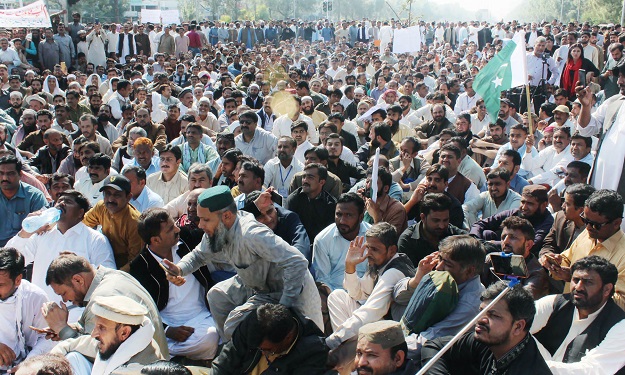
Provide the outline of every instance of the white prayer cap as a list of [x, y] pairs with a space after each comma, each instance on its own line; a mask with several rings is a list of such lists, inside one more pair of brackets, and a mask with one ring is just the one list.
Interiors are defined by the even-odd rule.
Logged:
[[240, 127], [240, 125], [239, 121], [233, 121], [228, 127], [229, 131], [232, 133], [234, 133], [235, 130]]
[[303, 96], [301, 99], [301, 101], [302, 103], [306, 101], [310, 101], [313, 102], [313, 99], [309, 96]]
[[365, 94], [364, 90], [360, 87], [358, 87], [354, 89], [354, 93], [357, 94]]
[[37, 101], [43, 105], [45, 105], [47, 104], [45, 99], [40, 96], [36, 94], [34, 94], [26, 98], [26, 102], [28, 103], [34, 100], [35, 101]]
[[101, 296], [93, 299], [92, 311], [94, 315], [110, 320], [117, 323], [132, 325], [141, 325], [148, 312], [147, 308], [130, 298], [125, 296]]

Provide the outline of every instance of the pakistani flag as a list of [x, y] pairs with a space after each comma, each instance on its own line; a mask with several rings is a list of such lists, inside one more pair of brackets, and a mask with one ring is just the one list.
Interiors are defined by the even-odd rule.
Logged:
[[474, 90], [484, 99], [487, 111], [492, 119], [496, 119], [500, 108], [500, 98], [501, 92], [518, 86], [527, 84], [527, 69], [525, 40], [524, 33], [516, 33], [514, 38], [506, 43], [503, 49], [492, 58], [490, 62], [479, 72], [475, 78], [473, 86]]

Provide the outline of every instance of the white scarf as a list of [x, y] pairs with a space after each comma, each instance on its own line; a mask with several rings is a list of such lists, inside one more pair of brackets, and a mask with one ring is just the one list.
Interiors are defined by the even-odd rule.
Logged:
[[153, 325], [147, 317], [143, 321], [140, 328], [130, 336], [127, 340], [122, 343], [111, 357], [106, 361], [101, 359], [98, 351], [91, 373], [93, 375], [107, 375], [111, 373], [119, 367], [127, 363], [132, 357], [146, 348], [151, 342], [154, 335], [155, 329]]

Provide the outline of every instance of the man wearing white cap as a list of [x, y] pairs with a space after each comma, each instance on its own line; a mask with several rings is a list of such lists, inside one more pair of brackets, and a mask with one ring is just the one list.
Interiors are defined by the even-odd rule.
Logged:
[[158, 360], [164, 359], [153, 337], [155, 330], [154, 326], [146, 315], [148, 311], [145, 307], [128, 297], [122, 296], [96, 297], [92, 302], [92, 311], [95, 316], [95, 326], [90, 336], [84, 336], [74, 339], [69, 339], [59, 344], [53, 349], [52, 353], [65, 355], [72, 365], [73, 372], [77, 375], [88, 374], [101, 375], [139, 373], [143, 366]]

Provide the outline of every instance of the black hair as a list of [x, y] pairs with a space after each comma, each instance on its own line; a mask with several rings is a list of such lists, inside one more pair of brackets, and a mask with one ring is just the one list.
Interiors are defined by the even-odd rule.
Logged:
[[281, 343], [293, 330], [297, 328], [297, 321], [291, 312], [286, 306], [279, 304], [273, 304], [267, 303], [258, 307], [256, 313], [259, 324], [259, 336], [272, 343]]
[[4, 247], [0, 249], [0, 271], [8, 272], [9, 276], [11, 280], [15, 281], [18, 276], [23, 274], [25, 267], [25, 259], [23, 255], [16, 249], [12, 247]]
[[76, 203], [79, 207], [80, 209], [84, 210], [84, 214], [85, 213], [90, 210], [91, 206], [90, 202], [89, 201], [81, 192], [74, 190], [69, 189], [58, 194], [58, 198], [63, 197], [71, 197]]
[[342, 204], [353, 203], [357, 208], [359, 215], [363, 214], [365, 209], [365, 203], [362, 197], [359, 195], [355, 193], [351, 192], [347, 192], [340, 195], [339, 199], [337, 200], [337, 206], [339, 205], [338, 204]]
[[[526, 322], [524, 329], [527, 333], [532, 325], [536, 311], [536, 310], [533, 298], [529, 292], [519, 283], [510, 289], [502, 299], [506, 301], [510, 313], [514, 321], [524, 320]], [[505, 290], [508, 286], [505, 282], [499, 281], [490, 285], [481, 295], [481, 301], [492, 301]]]
[[581, 270], [594, 271], [598, 273], [602, 281], [603, 285], [608, 284], [613, 284], [612, 295], [614, 294], [619, 272], [616, 266], [602, 256], [592, 255], [581, 258], [571, 265], [571, 275], [577, 270]]
[[575, 208], [583, 208], [587, 199], [597, 190], [592, 186], [587, 184], [581, 183], [577, 183], [571, 185], [566, 188], [565, 193], [571, 195], [574, 201]]
[[616, 191], [605, 189], [595, 191], [586, 201], [584, 205], [592, 211], [600, 214], [610, 220], [618, 219], [623, 217], [623, 198]]
[[151, 208], [141, 214], [138, 220], [137, 229], [139, 235], [145, 244], [150, 245], [152, 237], [158, 237], [161, 232], [161, 224], [165, 223], [169, 220], [170, 216], [168, 212], [161, 208]]

